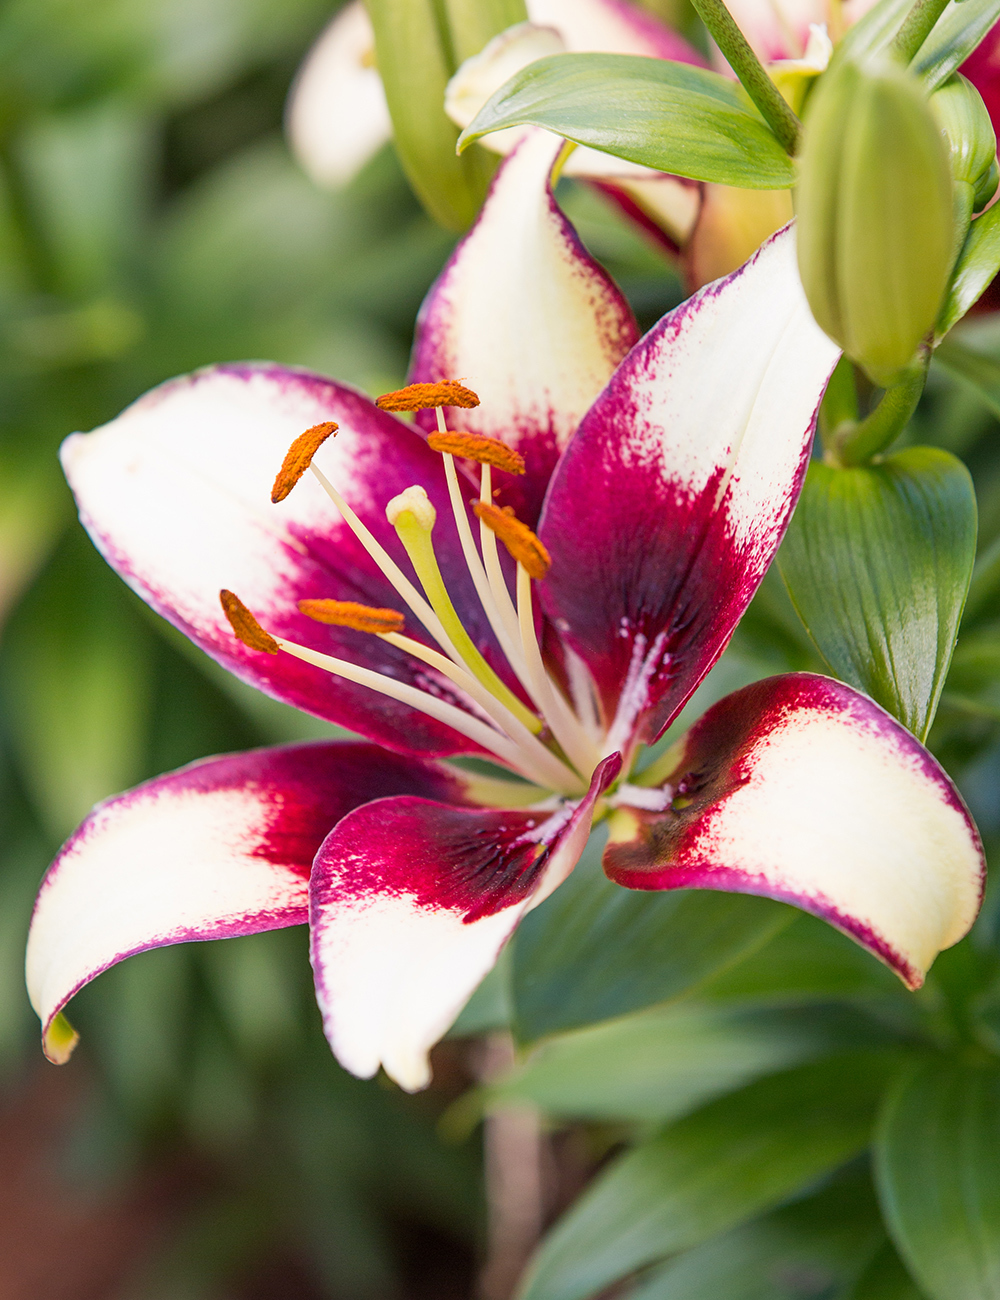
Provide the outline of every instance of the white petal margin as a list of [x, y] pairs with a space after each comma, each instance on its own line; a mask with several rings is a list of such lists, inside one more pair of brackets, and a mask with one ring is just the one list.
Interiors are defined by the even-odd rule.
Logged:
[[682, 795], [682, 806], [661, 815], [619, 810], [613, 816], [604, 869], [619, 883], [638, 888], [709, 888], [761, 894], [793, 903], [837, 926], [886, 962], [912, 988], [919, 987], [938, 952], [955, 944], [969, 931], [981, 904], [986, 866], [978, 832], [948, 775], [911, 734], [870, 699], [832, 679], [803, 672], [760, 681], [720, 701], [691, 729], [670, 786]]
[[308, 881], [313, 857], [330, 829], [342, 815], [369, 799], [405, 793], [441, 798], [461, 798], [464, 787], [444, 769], [400, 758], [371, 745], [341, 742], [285, 746], [204, 760], [158, 778], [98, 805], [64, 846], [43, 881], [32, 918], [26, 957], [26, 978], [31, 1003], [42, 1021], [45, 1053], [58, 1062], [65, 1060], [75, 1041], [61, 1044], [51, 1033], [54, 1018], [79, 989], [104, 970], [136, 952], [166, 944], [247, 934], [305, 922], [308, 916]]
[[461, 413], [462, 428], [502, 439], [530, 455], [530, 444], [540, 439], [548, 448], [548, 471], [580, 419], [638, 335], [628, 305], [607, 276], [588, 255], [551, 194], [550, 180], [561, 143], [546, 132], [534, 132], [517, 147], [501, 168], [476, 224], [459, 246], [422, 306], [411, 370], [411, 381], [466, 377], [482, 400], [479, 409]]
[[[327, 1037], [340, 1064], [360, 1077], [372, 1077], [381, 1066], [404, 1089], [415, 1092], [430, 1081], [429, 1050], [446, 1031], [474, 989], [492, 966], [522, 917], [563, 882], [577, 862], [587, 840], [597, 799], [621, 768], [618, 754], [602, 761], [583, 800], [552, 813], [482, 813], [483, 818], [519, 828], [519, 833], [498, 844], [494, 874], [463, 878], [445, 840], [457, 817], [467, 819], [471, 827], [485, 826], [475, 813], [460, 812], [415, 799], [383, 800], [349, 814], [330, 835], [317, 856], [311, 883], [311, 944], [317, 994]], [[504, 880], [504, 853], [522, 852], [539, 844], [550, 845], [549, 857], [526, 889], [523, 874]], [[476, 917], [476, 908], [490, 899], [489, 911]], [[437, 817], [441, 823], [440, 841], [431, 831]], [[476, 848], [484, 847], [481, 831]]]
[[333, 188], [347, 183], [392, 135], [392, 127], [381, 79], [375, 64], [373, 29], [362, 0], [353, 0], [342, 9], [317, 40], [301, 68], [291, 90], [286, 111], [286, 128], [294, 153], [306, 173], [320, 186]]
[[528, 18], [534, 23], [553, 27], [560, 32], [570, 52], [599, 52], [657, 57], [685, 61], [697, 58], [690, 46], [680, 37], [639, 6], [626, 0], [527, 0]]

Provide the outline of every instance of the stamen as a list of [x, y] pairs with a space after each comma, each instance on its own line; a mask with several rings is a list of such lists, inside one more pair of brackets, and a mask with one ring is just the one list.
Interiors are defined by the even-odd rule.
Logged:
[[531, 578], [524, 565], [519, 562], [517, 572], [518, 617], [523, 651], [532, 679], [531, 694], [538, 703], [556, 739], [569, 759], [582, 772], [592, 772], [601, 758], [596, 746], [546, 673], [535, 631], [531, 591]]
[[[509, 592], [500, 562], [496, 534], [480, 519], [480, 541], [484, 565], [488, 581], [496, 606], [510, 637], [516, 644], [520, 645], [520, 634], [517, 614]], [[484, 504], [492, 504], [492, 467], [484, 463], [481, 472], [481, 486], [480, 501]]]
[[448, 380], [435, 383], [416, 383], [376, 398], [376, 404], [381, 410], [396, 411], [409, 411], [446, 406], [465, 408], [474, 408], [480, 404], [478, 396], [472, 390], [453, 380]]
[[420, 580], [432, 609], [470, 672], [534, 734], [541, 730], [543, 724], [512, 692], [489, 665], [470, 638], [455, 609], [446, 588], [434, 551], [431, 535], [436, 513], [423, 488], [415, 485], [391, 500], [386, 509], [387, 518], [394, 526]]
[[348, 627], [358, 631], [379, 634], [400, 632], [405, 624], [405, 617], [401, 612], [386, 608], [370, 607], [360, 603], [327, 599], [305, 599], [298, 602], [299, 611], [308, 617], [324, 624]]
[[455, 431], [433, 433], [427, 439], [429, 447], [435, 451], [458, 456], [492, 466], [513, 474], [524, 474], [525, 462], [520, 454], [499, 440], [487, 436]]
[[336, 434], [339, 426], [334, 421], [326, 421], [311, 427], [294, 440], [285, 456], [274, 482], [271, 495], [272, 503], [277, 504], [286, 498], [310, 465], [313, 457], [321, 445], [331, 436]]
[[529, 575], [536, 580], [544, 579], [551, 565], [551, 557], [535, 533], [518, 519], [509, 507], [502, 509], [492, 504], [480, 501], [474, 503], [473, 508], [476, 515], [504, 544], [514, 559], [523, 566]]
[[278, 654], [279, 643], [261, 627], [252, 613], [233, 592], [223, 589], [220, 593], [220, 603], [235, 635], [248, 648], [270, 654]]

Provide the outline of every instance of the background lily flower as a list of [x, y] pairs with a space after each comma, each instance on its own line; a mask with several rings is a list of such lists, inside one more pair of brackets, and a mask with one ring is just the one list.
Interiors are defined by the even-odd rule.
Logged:
[[[723, 888], [784, 898], [833, 922], [917, 985], [937, 951], [965, 934], [979, 906], [983, 867], [978, 835], [949, 779], [917, 741], [866, 697], [826, 678], [798, 674], [769, 680], [724, 699], [667, 755], [643, 770], [638, 755], [672, 720], [721, 653], [773, 557], [801, 488], [819, 403], [838, 351], [813, 322], [798, 279], [792, 227], [779, 232], [743, 269], [701, 291], [639, 340], [625, 300], [583, 249], [552, 197], [553, 141], [539, 133], [524, 140], [502, 167], [483, 213], [432, 289], [421, 314], [409, 389], [380, 400], [383, 408], [424, 408], [415, 427], [333, 380], [272, 365], [225, 365], [162, 385], [97, 432], [68, 439], [62, 457], [86, 527], [105, 557], [146, 601], [242, 679], [367, 738], [209, 759], [99, 805], [65, 846], [41, 887], [28, 945], [28, 984], [52, 1060], [67, 1059], [74, 1037], [60, 1011], [81, 986], [126, 955], [163, 944], [259, 931], [310, 920], [317, 995], [338, 1060], [363, 1077], [383, 1067], [407, 1089], [427, 1083], [427, 1055], [523, 917], [567, 877], [596, 817], [612, 816], [607, 871], [631, 888]], [[266, 500], [285, 449], [308, 428], [314, 470], [293, 487], [290, 471]], [[482, 777], [440, 762], [457, 753], [493, 760], [512, 777]], [[423, 428], [447, 399], [454, 403], [445, 441]], [[231, 597], [220, 607], [220, 586], [242, 595], [262, 627]], [[456, 383], [467, 375], [483, 401]]]

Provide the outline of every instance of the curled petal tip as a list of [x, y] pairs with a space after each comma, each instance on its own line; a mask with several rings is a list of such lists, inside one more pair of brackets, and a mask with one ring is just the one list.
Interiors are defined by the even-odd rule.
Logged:
[[47, 1059], [54, 1064], [62, 1065], [67, 1063], [79, 1040], [79, 1036], [62, 1012], [57, 1012], [52, 1018], [43, 1032], [43, 1050]]

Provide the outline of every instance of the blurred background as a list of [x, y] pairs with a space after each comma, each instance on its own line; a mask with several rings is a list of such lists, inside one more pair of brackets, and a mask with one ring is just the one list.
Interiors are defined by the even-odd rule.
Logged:
[[[83, 1043], [67, 1069], [45, 1064], [23, 986], [23, 947], [34, 891], [55, 849], [97, 799], [206, 754], [328, 733], [331, 729], [258, 696], [227, 676], [152, 615], [104, 565], [79, 527], [55, 454], [64, 435], [103, 423], [156, 382], [212, 361], [258, 357], [309, 366], [377, 394], [403, 381], [415, 311], [454, 242], [420, 211], [388, 146], [345, 191], [320, 193], [294, 164], [282, 134], [283, 105], [298, 63], [336, 6], [322, 0], [5, 0], [0, 9], [0, 1300], [270, 1300], [446, 1300], [473, 1295], [486, 1241], [480, 1130], [454, 1103], [488, 1065], [471, 1031], [503, 1025], [503, 999], [484, 999], [436, 1054], [434, 1087], [417, 1097], [343, 1074], [320, 1033], [302, 930], [148, 952], [105, 974], [73, 1004]], [[987, 835], [1000, 831], [1000, 643], [994, 631], [961, 648], [934, 742], [958, 774]], [[631, 230], [596, 193], [565, 187], [559, 194], [591, 249], [621, 282], [645, 327], [681, 298], [680, 281], [662, 252]], [[1000, 531], [1000, 425], [983, 393], [938, 374], [917, 420], [920, 441], [947, 441], [978, 476], [984, 549]], [[765, 673], [819, 665], [774, 573], [699, 703]], [[617, 1138], [615, 1126], [559, 1123], [564, 1201]], [[977, 346], [1000, 355], [1000, 337], [984, 317]]]

